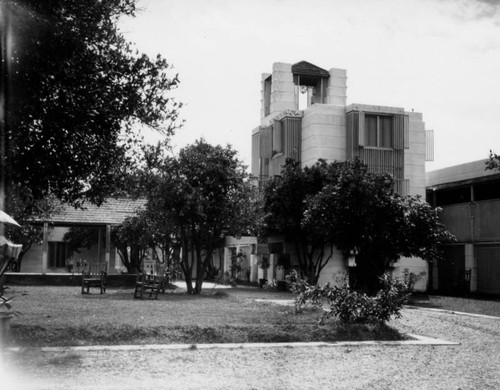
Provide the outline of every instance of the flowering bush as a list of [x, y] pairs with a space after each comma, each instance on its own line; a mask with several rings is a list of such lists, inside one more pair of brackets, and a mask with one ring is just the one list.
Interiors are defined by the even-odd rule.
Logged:
[[322, 306], [326, 303], [329, 308], [325, 310], [321, 320], [322, 322], [331, 317], [337, 318], [341, 323], [381, 323], [386, 322], [393, 316], [399, 319], [402, 306], [408, 298], [408, 288], [404, 281], [401, 281], [385, 273], [380, 279], [381, 287], [376, 296], [369, 296], [362, 292], [352, 290], [345, 282], [340, 287], [318, 286], [309, 285], [306, 280], [298, 279], [292, 283], [292, 292], [298, 296], [295, 299], [295, 306], [296, 312], [300, 312], [305, 304], [309, 302], [316, 306]]
[[69, 272], [75, 272], [80, 273], [84, 271], [87, 265], [87, 260], [82, 258], [78, 258], [74, 259], [75, 258], [70, 258], [66, 260], [66, 266]]

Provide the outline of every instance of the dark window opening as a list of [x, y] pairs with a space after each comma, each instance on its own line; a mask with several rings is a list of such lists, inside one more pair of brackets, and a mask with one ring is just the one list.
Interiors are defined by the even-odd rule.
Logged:
[[72, 256], [72, 253], [69, 247], [69, 243], [63, 242], [49, 242], [48, 246], [49, 268], [64, 268], [66, 265], [66, 260]]
[[284, 250], [283, 244], [282, 242], [278, 242], [276, 243], [270, 243], [268, 244], [269, 252], [275, 254], [279, 254], [283, 253], [283, 248]]
[[272, 78], [270, 75], [264, 82], [264, 116], [268, 116], [270, 113], [271, 94]]
[[474, 185], [474, 197], [475, 201], [479, 201], [495, 199], [500, 199], [500, 182], [488, 182]]
[[471, 200], [470, 187], [463, 187], [461, 188], [450, 189], [444, 190], [440, 190], [436, 191], [436, 206], [442, 206], [463, 203], [469, 203]]
[[383, 115], [376, 115], [366, 114], [364, 121], [364, 132], [365, 146], [389, 148], [393, 147], [393, 119], [391, 116]]
[[294, 76], [294, 83], [296, 87], [297, 107], [300, 111], [316, 103], [322, 104], [327, 102], [327, 93], [328, 79], [324, 77], [312, 76], [306, 76], [298, 74]]

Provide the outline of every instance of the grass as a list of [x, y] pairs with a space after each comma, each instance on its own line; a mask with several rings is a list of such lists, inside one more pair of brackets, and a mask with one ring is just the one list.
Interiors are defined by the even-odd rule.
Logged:
[[406, 337], [389, 326], [357, 325], [345, 326], [336, 323], [318, 324], [321, 311], [311, 308], [300, 314], [295, 314], [292, 307], [265, 302], [256, 302], [255, 299], [293, 299], [292, 294], [285, 292], [272, 292], [251, 288], [239, 288], [223, 290], [205, 289], [202, 295], [190, 296], [179, 290], [172, 290], [160, 295], [158, 300], [133, 300], [133, 289], [108, 289], [106, 294], [100, 295], [97, 291], [89, 295], [81, 295], [79, 287], [30, 286], [14, 286], [8, 291], [15, 296], [14, 306], [22, 315], [12, 320], [10, 345], [23, 347], [127, 344], [212, 343], [279, 342], [369, 340], [398, 340]]
[[415, 306], [421, 307], [434, 308], [452, 311], [486, 315], [495, 316], [500, 317], [500, 297], [486, 297], [480, 296], [462, 297], [440, 296], [421, 294], [414, 294], [410, 303]]

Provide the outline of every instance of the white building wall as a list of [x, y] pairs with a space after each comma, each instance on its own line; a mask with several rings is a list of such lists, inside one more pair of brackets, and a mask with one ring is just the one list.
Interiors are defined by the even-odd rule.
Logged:
[[404, 158], [404, 165], [405, 179], [409, 179], [409, 195], [420, 195], [425, 199], [426, 184], [425, 169], [426, 145], [425, 123], [423, 122], [421, 113], [409, 112], [404, 113], [409, 116], [409, 149], [405, 149]]
[[303, 111], [304, 115], [302, 119], [302, 138], [301, 153], [303, 166], [311, 166], [320, 158], [326, 159], [330, 161], [346, 159], [346, 126], [345, 107], [322, 104], [316, 104]]
[[334, 248], [332, 257], [322, 270], [318, 281], [318, 285], [324, 285], [328, 283], [332, 286], [338, 285], [338, 286], [342, 285], [348, 270], [346, 266], [344, 258], [342, 253], [338, 249]]
[[293, 80], [293, 76], [291, 68], [291, 64], [281, 63], [274, 63], [273, 65], [271, 93], [270, 114], [272, 116], [278, 113], [288, 110], [294, 110], [296, 107], [295, 88]]
[[329, 71], [330, 76], [328, 84], [327, 97], [327, 103], [333, 105], [345, 107], [346, 103], [347, 91], [347, 78], [345, 69], [332, 68]]
[[426, 291], [428, 282], [429, 272], [428, 263], [420, 258], [414, 257], [402, 257], [395, 263], [395, 267], [393, 272], [393, 276], [403, 279], [403, 275], [406, 268], [412, 274], [419, 275], [424, 272], [417, 282], [414, 287], [414, 291]]

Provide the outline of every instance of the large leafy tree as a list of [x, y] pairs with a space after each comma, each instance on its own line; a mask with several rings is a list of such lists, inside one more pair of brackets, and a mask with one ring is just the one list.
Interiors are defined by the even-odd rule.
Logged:
[[179, 84], [177, 76], [170, 76], [169, 64], [160, 56], [152, 58], [138, 52], [124, 37], [117, 28], [117, 21], [121, 16], [134, 17], [136, 0], [46, 0], [3, 0], [1, 4], [4, 51], [3, 82], [5, 117], [3, 130], [6, 154], [2, 161], [7, 185], [12, 183], [30, 188], [34, 198], [39, 199], [51, 192], [64, 201], [77, 205], [84, 201], [99, 203], [122, 184], [123, 175], [133, 164], [133, 151], [138, 141], [133, 135], [133, 127], [140, 124], [153, 127], [167, 135], [172, 135], [180, 106], [168, 93]]
[[[332, 245], [347, 254], [352, 253], [356, 254], [357, 273], [357, 287], [369, 292], [376, 291], [378, 278], [401, 256], [415, 256], [427, 260], [432, 260], [440, 256], [439, 248], [441, 241], [454, 239], [438, 221], [438, 210], [433, 208], [418, 197], [401, 197], [393, 192], [393, 180], [389, 175], [370, 173], [367, 167], [359, 159], [354, 161], [326, 163], [321, 161], [311, 168], [301, 168], [295, 163], [291, 162], [284, 168], [283, 175], [273, 180], [291, 192], [296, 184], [305, 183], [304, 188], [311, 188], [308, 192], [295, 201], [295, 207], [301, 207], [294, 220], [290, 220], [288, 211], [277, 213], [271, 207], [280, 199], [266, 198], [268, 208], [271, 212], [268, 217], [270, 221], [275, 219], [287, 222], [290, 229], [295, 226], [296, 238], [299, 234], [299, 247], [308, 247], [308, 252], [301, 248], [302, 253], [312, 253], [298, 262], [302, 270], [313, 282], [317, 281], [322, 268], [330, 259]], [[291, 168], [302, 174], [303, 180], [299, 183], [288, 179], [287, 171]], [[273, 182], [266, 190], [266, 196], [273, 188]], [[312, 187], [306, 185], [315, 182], [320, 184]], [[330, 248], [326, 252], [321, 246]]]
[[111, 230], [111, 239], [118, 251], [121, 260], [127, 269], [129, 274], [134, 274], [141, 271], [142, 261], [148, 249], [154, 246], [152, 234], [147, 216], [142, 213], [126, 218], [120, 225], [113, 226]]
[[307, 226], [302, 223], [307, 209], [306, 201], [318, 194], [325, 184], [327, 169], [326, 163], [321, 161], [311, 167], [302, 168], [299, 161], [288, 159], [282, 170], [281, 175], [270, 180], [264, 188], [263, 203], [263, 216], [259, 235], [265, 238], [272, 236], [284, 236], [285, 240], [294, 244], [299, 266], [303, 274], [315, 283], [321, 271], [328, 261], [328, 257], [324, 257], [324, 249], [328, 245], [324, 231], [317, 232], [315, 225]]
[[148, 208], [159, 219], [173, 228], [169, 233], [173, 241], [182, 248], [180, 264], [186, 282], [188, 293], [200, 293], [204, 279], [210, 266], [213, 254], [226, 234], [238, 236], [247, 233], [255, 215], [249, 211], [251, 191], [250, 185], [246, 180], [245, 168], [237, 158], [236, 151], [229, 147], [213, 146], [203, 140], [199, 140], [181, 150], [178, 157], [165, 157], [157, 150], [148, 156], [147, 180]]

